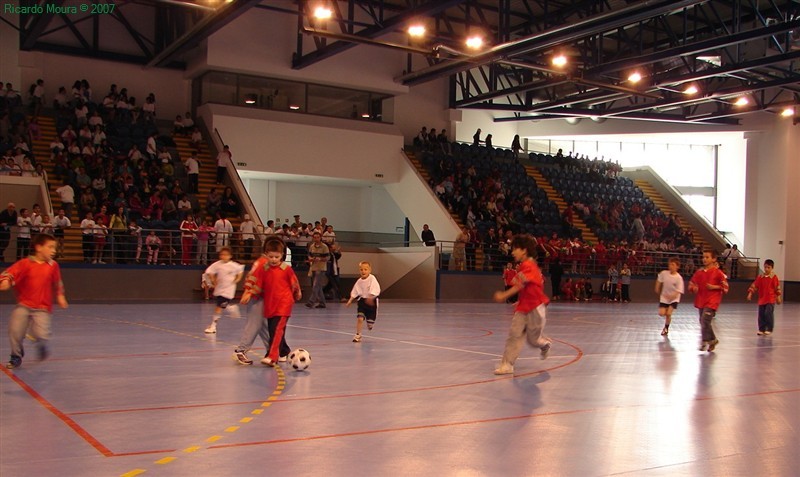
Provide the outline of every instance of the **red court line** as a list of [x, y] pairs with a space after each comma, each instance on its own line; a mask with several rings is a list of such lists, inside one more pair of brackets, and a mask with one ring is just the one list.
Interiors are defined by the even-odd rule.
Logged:
[[[491, 423], [525, 419], [599, 412], [606, 410], [617, 410], [620, 406], [610, 406], [601, 408], [583, 409], [548, 412], [474, 420], [411, 426], [393, 428], [377, 429], [313, 436], [238, 443], [222, 444], [208, 447], [208, 449], [216, 449], [300, 442], [356, 436], [370, 435], [394, 432], [421, 430]], [[720, 399], [743, 398], [764, 395], [799, 392], [800, 388], [798, 389], [767, 391], [726, 396], [696, 398], [695, 401], [700, 401]], [[648, 403], [639, 405], [627, 406], [630, 408], [647, 407]]]
[[103, 455], [107, 457], [114, 456], [114, 453], [106, 447], [79, 425], [73, 420], [53, 405], [21, 379], [12, 372], [4, 368], [0, 368], [9, 378], [20, 386], [24, 390], [44, 407], [52, 413], [69, 427], [88, 443]]

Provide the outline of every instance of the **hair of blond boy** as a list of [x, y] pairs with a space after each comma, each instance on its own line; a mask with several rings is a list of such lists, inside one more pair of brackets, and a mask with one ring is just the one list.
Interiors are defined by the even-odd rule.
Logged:
[[371, 266], [370, 262], [366, 261], [362, 261], [358, 263], [359, 267], [363, 266], [367, 266], [371, 271]]
[[668, 263], [674, 263], [679, 266], [681, 265], [680, 259], [676, 258], [677, 257], [673, 257], [668, 259]]

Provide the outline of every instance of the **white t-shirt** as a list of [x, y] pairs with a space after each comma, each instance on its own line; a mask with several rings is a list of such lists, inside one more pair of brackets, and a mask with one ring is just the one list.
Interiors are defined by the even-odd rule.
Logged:
[[361, 278], [357, 279], [351, 291], [350, 298], [367, 298], [371, 296], [379, 296], [381, 291], [380, 286], [374, 275], [370, 274], [364, 279]]
[[662, 284], [661, 292], [659, 302], [669, 304], [679, 302], [682, 294], [684, 293], [684, 281], [682, 276], [678, 273], [672, 275], [669, 270], [665, 270], [658, 273], [657, 281]]
[[197, 160], [192, 157], [191, 157], [186, 160], [186, 161], [185, 165], [187, 169], [187, 173], [190, 174], [199, 174], [199, 164]]
[[245, 220], [240, 224], [240, 228], [241, 236], [242, 240], [255, 239], [255, 223], [250, 220]]
[[65, 185], [56, 189], [56, 193], [58, 193], [60, 197], [62, 203], [74, 203], [75, 193], [73, 188], [69, 185]]
[[238, 263], [232, 260], [227, 262], [219, 260], [208, 267], [204, 274], [204, 280], [207, 276], [216, 275], [216, 285], [214, 289], [214, 296], [220, 296], [231, 299], [234, 297], [236, 290], [236, 276], [244, 271], [244, 265]]

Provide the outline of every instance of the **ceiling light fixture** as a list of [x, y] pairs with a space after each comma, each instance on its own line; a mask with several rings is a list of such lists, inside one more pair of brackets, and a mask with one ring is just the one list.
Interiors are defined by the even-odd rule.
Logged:
[[690, 85], [683, 90], [684, 94], [691, 95], [697, 94], [700, 90], [694, 85]]
[[413, 25], [408, 28], [408, 32], [409, 36], [417, 38], [424, 36], [426, 30], [424, 26], [422, 25]]
[[568, 60], [566, 56], [562, 54], [561, 54], [554, 56], [551, 61], [552, 65], [557, 67], [561, 67], [565, 66], [568, 62]]
[[733, 103], [737, 106], [745, 106], [749, 104], [749, 100], [747, 97], [741, 96], [743, 97], [740, 97]]
[[782, 110], [780, 114], [781, 114], [782, 117], [790, 117], [794, 116], [795, 111], [793, 107], [786, 107], [786, 108]]
[[291, 110], [299, 110], [300, 108], [300, 106], [296, 105], [290, 105], [289, 108]]
[[466, 46], [472, 49], [480, 49], [483, 45], [483, 38], [479, 36], [475, 35], [468, 38], [467, 38], [466, 42]]
[[637, 83], [642, 80], [642, 75], [638, 72], [632, 72], [628, 77], [628, 81], [632, 83]]
[[314, 18], [321, 20], [326, 20], [332, 18], [332, 12], [330, 8], [323, 6], [317, 6], [314, 11]]

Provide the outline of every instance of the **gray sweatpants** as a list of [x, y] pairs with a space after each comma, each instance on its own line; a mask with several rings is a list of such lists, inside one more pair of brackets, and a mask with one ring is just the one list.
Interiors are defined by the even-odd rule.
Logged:
[[541, 348], [550, 343], [550, 339], [543, 336], [543, 332], [546, 321], [546, 305], [543, 304], [528, 313], [516, 312], [513, 316], [506, 343], [501, 365], [506, 364], [513, 366], [521, 351], [524, 341], [526, 340], [531, 347]]
[[11, 355], [22, 357], [24, 356], [23, 341], [29, 328], [31, 333], [36, 340], [39, 346], [44, 346], [51, 336], [51, 315], [47, 310], [33, 309], [19, 305], [11, 312], [9, 319], [9, 329], [8, 333], [11, 347]]
[[236, 347], [236, 351], [246, 352], [250, 350], [255, 340], [256, 336], [260, 336], [264, 345], [265, 349], [269, 350], [269, 337], [268, 322], [263, 316], [263, 303], [261, 299], [251, 299], [246, 306], [246, 321], [244, 329], [241, 336], [239, 345]]

